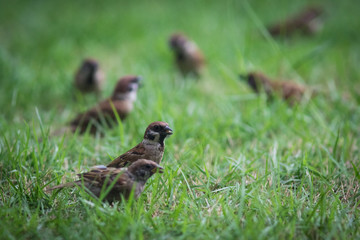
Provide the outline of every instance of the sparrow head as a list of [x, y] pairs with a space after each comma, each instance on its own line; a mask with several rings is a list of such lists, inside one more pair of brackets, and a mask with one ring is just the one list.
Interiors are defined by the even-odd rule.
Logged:
[[257, 93], [259, 93], [260, 87], [262, 83], [262, 82], [267, 81], [267, 77], [263, 74], [259, 72], [251, 72], [246, 75], [241, 75], [239, 76], [241, 80], [245, 80], [252, 89]]
[[87, 58], [83, 60], [82, 65], [83, 67], [97, 69], [99, 65], [99, 64], [95, 59], [91, 58]]
[[163, 144], [165, 138], [168, 136], [173, 134], [173, 130], [169, 127], [169, 124], [165, 122], [158, 121], [150, 124], [147, 128], [144, 135], [144, 139], [151, 140], [149, 141], [157, 142]]
[[143, 159], [139, 159], [133, 163], [128, 167], [128, 171], [135, 176], [136, 181], [144, 181], [146, 182], [155, 172], [163, 173], [163, 168], [158, 164], [150, 160]]
[[318, 17], [323, 14], [323, 9], [321, 7], [317, 6], [310, 6], [303, 10], [303, 12], [301, 14], [302, 17], [310, 20]]
[[135, 101], [137, 96], [137, 91], [140, 86], [140, 81], [141, 83], [142, 77], [130, 75], [120, 78], [116, 85], [113, 93], [112, 98], [119, 100], [128, 100]]
[[172, 49], [176, 52], [179, 52], [184, 51], [188, 42], [188, 40], [185, 35], [184, 35], [180, 33], [176, 33], [172, 35], [169, 40], [169, 44], [171, 48]]

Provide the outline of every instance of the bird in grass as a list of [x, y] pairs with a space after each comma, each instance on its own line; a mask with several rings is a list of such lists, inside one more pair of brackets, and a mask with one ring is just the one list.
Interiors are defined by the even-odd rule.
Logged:
[[147, 180], [156, 172], [162, 173], [164, 168], [152, 161], [144, 159], [140, 159], [126, 168], [111, 168], [104, 166], [96, 166], [88, 172], [78, 174], [79, 180], [55, 186], [46, 191], [52, 191], [57, 189], [61, 189], [65, 187], [85, 186], [86, 190], [99, 198], [104, 193], [104, 200], [112, 203], [115, 201], [121, 201], [123, 197], [127, 201], [133, 190], [135, 199], [137, 199], [143, 191]]
[[266, 76], [262, 73], [258, 72], [251, 72], [246, 75], [240, 75], [240, 79], [247, 81], [247, 84], [253, 89], [255, 93], [259, 94], [261, 90], [265, 92], [270, 101], [274, 95], [278, 95], [287, 102], [291, 105], [301, 100], [307, 89], [305, 87], [298, 84], [294, 82], [288, 81], [278, 81], [272, 80]]
[[268, 27], [268, 31], [272, 36], [276, 36], [283, 35], [288, 36], [292, 35], [297, 32], [300, 32], [307, 35], [312, 35], [319, 31], [323, 25], [320, 17], [324, 11], [318, 7], [307, 7], [297, 14], [291, 17], [286, 20], [272, 25]]
[[133, 148], [116, 158], [110, 163], [106, 166], [109, 167], [120, 168], [131, 164], [141, 159], [148, 159], [160, 164], [163, 157], [165, 145], [165, 139], [169, 136], [173, 134], [173, 130], [169, 127], [168, 123], [159, 121], [158, 122], [154, 122], [149, 125], [146, 129], [142, 142], [141, 142]]
[[176, 33], [171, 36], [169, 40], [169, 44], [174, 53], [175, 57], [175, 62], [178, 69], [179, 69], [183, 76], [192, 75], [199, 78], [201, 71], [205, 64], [204, 56], [195, 43], [187, 38], [184, 34]]
[[141, 78], [137, 76], [130, 75], [121, 78], [117, 83], [111, 97], [99, 103], [99, 104], [87, 111], [78, 115], [75, 119], [70, 122], [71, 132], [79, 131], [81, 133], [87, 132], [88, 127], [91, 134], [95, 134], [99, 129], [105, 125], [111, 127], [116, 120], [116, 113], [122, 121], [124, 120], [132, 110], [135, 101], [137, 97], [137, 92], [140, 84]]
[[95, 59], [87, 58], [88, 59], [84, 59], [81, 65], [77, 71], [75, 75], [74, 81], [74, 85], [79, 91], [83, 93], [87, 93], [94, 92], [99, 96], [102, 89], [103, 84], [105, 80], [105, 76], [102, 70], [101, 69], [99, 64]]

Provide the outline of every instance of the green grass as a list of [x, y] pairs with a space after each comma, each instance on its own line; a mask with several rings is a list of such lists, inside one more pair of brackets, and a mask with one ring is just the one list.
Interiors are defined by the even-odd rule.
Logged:
[[[307, 1], [156, 1], [117, 1], [102, 3], [95, 1], [39, 1], [10, 1], [1, 4], [0, 13], [0, 170], [0, 239], [9, 239], [272, 239], [360, 239], [360, 233], [360, 163], [359, 159], [360, 135], [360, 68], [360, 22], [358, 18], [359, 6], [357, 1], [317, 1], [326, 9], [325, 24], [322, 32], [312, 38], [297, 36], [290, 39], [272, 39], [265, 30], [266, 25], [297, 11]], [[147, 125], [156, 120], [168, 121], [175, 134], [167, 140], [163, 163], [166, 173], [151, 178], [139, 200], [110, 206], [100, 202], [78, 189], [68, 189], [50, 194], [43, 191], [46, 187], [75, 179], [78, 172], [85, 171], [95, 164], [105, 164], [139, 142]], [[108, 76], [103, 97], [110, 95], [117, 78], [127, 74], [136, 74], [144, 77], [144, 87], [140, 89], [135, 109], [122, 127], [106, 130], [105, 138], [94, 138], [89, 135], [47, 138], [50, 132], [63, 126], [79, 112], [95, 104], [97, 100], [92, 96], [81, 96], [75, 102], [72, 81], [74, 72], [82, 58], [89, 56], [97, 58]], [[278, 99], [269, 105], [263, 96], [257, 97], [236, 76], [249, 70], [261, 70], [274, 77], [288, 78], [321, 90], [321, 95], [292, 108]], [[206, 72], [202, 80], [182, 79], [172, 65], [172, 56], [167, 44], [168, 35], [178, 30], [183, 31], [198, 43], [207, 58]]]

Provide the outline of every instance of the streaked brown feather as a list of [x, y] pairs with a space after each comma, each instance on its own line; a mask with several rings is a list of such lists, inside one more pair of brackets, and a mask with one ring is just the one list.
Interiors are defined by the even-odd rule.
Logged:
[[[93, 108], [86, 112], [79, 114], [75, 119], [70, 122], [71, 127], [75, 130], [79, 128], [80, 133], [84, 133], [89, 126], [90, 128], [90, 133], [94, 134], [98, 130], [96, 124], [105, 125], [109, 128], [116, 120], [116, 116], [115, 112], [119, 115], [120, 120], [124, 120], [131, 111], [131, 107], [126, 101], [108, 99], [103, 101]], [[113, 104], [114, 108], [112, 108], [111, 103]]]
[[164, 122], [154, 122], [149, 125], [145, 131], [143, 141], [125, 153], [116, 158], [110, 163], [106, 166], [110, 167], [114, 167], [119, 168], [127, 166], [135, 162], [140, 159], [148, 159], [153, 161], [157, 163], [161, 162], [164, 152], [164, 141], [167, 136], [172, 134], [172, 132], [166, 133], [162, 132], [163, 136], [164, 137], [159, 139], [159, 142], [155, 142], [150, 139], [149, 133], [154, 130], [156, 126], [160, 126], [165, 129], [166, 128], [171, 129], [168, 127], [168, 123]]
[[[47, 190], [48, 191], [64, 188], [64, 187], [83, 186], [94, 195], [98, 197], [105, 193], [104, 190], [108, 191], [104, 197], [104, 200], [111, 202], [115, 201], [119, 201], [123, 198], [128, 199], [132, 191], [134, 190], [134, 197], [138, 198], [142, 191], [147, 180], [156, 172], [162, 172], [162, 169], [159, 165], [152, 161], [144, 159], [140, 159], [128, 168], [113, 168], [102, 166], [96, 166], [88, 172], [78, 174], [79, 180], [72, 182], [55, 186]], [[110, 187], [112, 189], [105, 189]]]

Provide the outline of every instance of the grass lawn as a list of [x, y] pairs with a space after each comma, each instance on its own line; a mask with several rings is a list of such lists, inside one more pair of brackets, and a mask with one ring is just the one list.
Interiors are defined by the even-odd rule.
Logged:
[[[180, 1], [72, 1], [68, 0], [40, 1], [16, 1], [1, 2], [0, 16], [0, 239], [294, 239], [360, 239], [360, 81], [360, 6], [358, 1], [316, 1], [325, 8], [324, 29], [313, 37], [295, 36], [289, 39], [274, 39], [266, 32], [266, 26], [295, 12], [314, 1], [229, 1], [184, 0]], [[160, 120], [168, 122], [175, 132], [167, 141], [164, 158], [161, 164], [165, 169], [164, 175], [157, 174], [148, 181], [144, 192], [137, 201], [132, 200], [112, 206], [98, 201], [78, 188], [46, 193], [44, 188], [76, 179], [76, 174], [98, 164], [106, 164], [141, 141], [145, 129], [149, 123]], [[107, 130], [104, 138], [72, 135], [48, 137], [51, 132], [63, 126], [79, 112], [86, 110], [97, 102], [96, 97], [75, 94], [72, 83], [75, 70], [84, 57], [93, 57], [99, 60], [107, 79], [103, 97], [109, 96], [118, 78], [128, 74], [142, 75], [144, 79], [144, 87], [140, 89], [134, 111], [119, 127]], [[263, 95], [257, 96], [238, 78], [238, 74], [253, 70], [263, 71], [270, 76], [293, 80], [320, 90], [319, 95], [292, 108], [278, 99], [269, 104]], [[206, 71], [200, 81], [182, 78], [173, 66], [173, 57], [166, 41], [174, 31], [182, 31], [196, 41], [207, 59]]]

